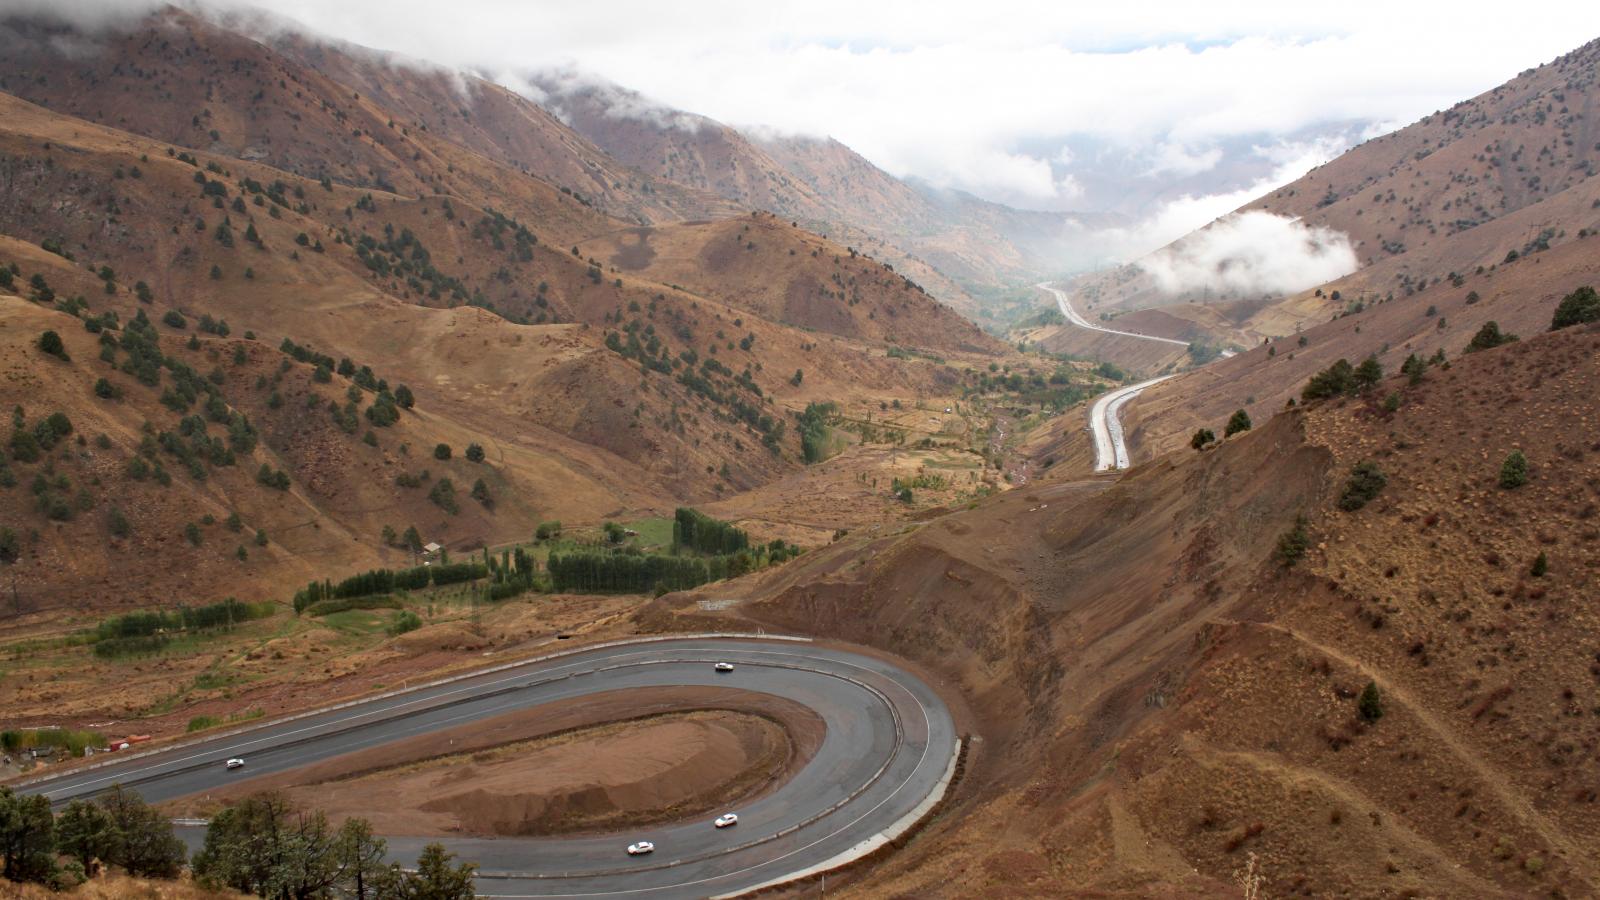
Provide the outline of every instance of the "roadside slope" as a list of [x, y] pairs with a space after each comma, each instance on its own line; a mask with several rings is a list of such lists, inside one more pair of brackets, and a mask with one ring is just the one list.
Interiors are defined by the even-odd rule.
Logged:
[[[897, 536], [820, 550], [742, 606], [718, 615], [869, 641], [929, 665], [961, 688], [980, 712], [977, 776], [939, 826], [864, 882], [860, 895], [960, 896], [1004, 888], [1010, 896], [1057, 896], [1064, 890], [1133, 896], [1219, 893], [1254, 852], [1272, 884], [1316, 893], [1591, 894], [1600, 884], [1593, 782], [1600, 772], [1591, 702], [1600, 622], [1583, 598], [1592, 591], [1600, 458], [1588, 426], [1600, 412], [1600, 330], [1591, 325], [1470, 356], [1406, 389], [1396, 413], [1364, 400], [1313, 404], [1204, 453], [1159, 457], [1113, 483], [1039, 482]], [[1342, 510], [1338, 502], [1352, 465], [1366, 458], [1387, 472], [1387, 485], [1362, 510]], [[1507, 491], [1495, 485], [1501, 458], [1521, 446], [1535, 473], [1527, 487]], [[1307, 517], [1304, 558], [1291, 569], [1274, 560], [1275, 548], [1301, 514]], [[659, 623], [708, 615], [669, 597], [656, 610]], [[1362, 718], [1356, 700], [1368, 682], [1377, 683], [1382, 719]], [[1529, 575], [1541, 551], [1549, 571]]]

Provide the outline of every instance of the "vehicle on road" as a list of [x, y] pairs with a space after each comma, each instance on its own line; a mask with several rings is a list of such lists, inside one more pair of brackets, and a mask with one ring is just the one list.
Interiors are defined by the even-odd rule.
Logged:
[[655, 848], [653, 843], [648, 841], [641, 841], [627, 846], [627, 853], [630, 855], [641, 855], [651, 853]]
[[714, 665], [714, 670], [719, 673], [732, 672], [734, 669], [734, 665], [726, 662], [719, 662]]
[[245, 765], [243, 758], [229, 758], [224, 767], [231, 770], [241, 768]]
[[729, 827], [737, 824], [738, 820], [737, 814], [731, 813], [727, 813], [717, 818], [714, 822], [714, 826], [719, 829]]

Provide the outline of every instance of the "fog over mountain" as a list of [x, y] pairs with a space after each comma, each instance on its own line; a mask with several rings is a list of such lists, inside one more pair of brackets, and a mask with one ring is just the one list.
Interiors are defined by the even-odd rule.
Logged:
[[[1346, 3], [1333, 8], [1271, 9], [1240, 4], [1223, 17], [1176, 2], [1138, 8], [1058, 8], [1006, 1], [975, 10], [910, 4], [701, 3], [688, 10], [626, 0], [567, 7], [473, 0], [444, 7], [415, 0], [395, 3], [284, 1], [271, 8], [323, 34], [483, 73], [518, 91], [530, 88], [526, 72], [555, 70], [625, 86], [650, 101], [633, 112], [646, 116], [685, 110], [744, 130], [836, 138], [891, 175], [1025, 209], [1114, 213], [1135, 224], [1110, 233], [1096, 227], [1065, 251], [1058, 266], [1075, 269], [1131, 258], [1176, 238], [1366, 139], [1505, 80], [1530, 63], [1569, 49], [1572, 35], [1600, 30], [1600, 8], [1574, 5], [1568, 15], [1523, 21], [1508, 30], [1492, 16], [1450, 16], [1437, 4]], [[147, 0], [53, 3], [11, 0], [7, 7], [47, 9], [82, 19], [129, 16], [156, 4]], [[227, 10], [251, 9], [242, 0], [207, 0]]]

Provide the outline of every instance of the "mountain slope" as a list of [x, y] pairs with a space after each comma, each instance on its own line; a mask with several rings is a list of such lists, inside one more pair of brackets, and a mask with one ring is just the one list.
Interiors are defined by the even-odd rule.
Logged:
[[[1289, 333], [1293, 327], [1342, 310], [1350, 301], [1404, 296], [1519, 255], [1571, 241], [1600, 223], [1600, 179], [1600, 126], [1595, 123], [1600, 100], [1600, 41], [1594, 41], [1485, 93], [1358, 147], [1239, 210], [1291, 217], [1306, 226], [1328, 228], [1348, 237], [1360, 267], [1352, 274], [1290, 296], [1261, 296], [1197, 285], [1174, 292], [1161, 288], [1145, 261], [1077, 279], [1072, 287], [1085, 303], [1100, 311], [1120, 311], [1200, 300], [1221, 311], [1244, 341]], [[1214, 226], [1209, 226], [1154, 254], [1181, 255], [1204, 243]], [[1238, 263], [1219, 257], [1217, 267]]]
[[[734, 214], [738, 207], [668, 182], [646, 179], [611, 159], [535, 105], [502, 88], [418, 62], [398, 61], [366, 48], [322, 42], [291, 30], [262, 39], [169, 6], [127, 29], [89, 33], [36, 18], [8, 18], [0, 29], [0, 45], [7, 49], [0, 67], [0, 89], [56, 110], [173, 143], [265, 162], [297, 174], [410, 193], [453, 190], [460, 176], [451, 171], [452, 155], [438, 147], [442, 139], [524, 172], [532, 172], [609, 213], [640, 221]], [[265, 30], [269, 24], [234, 15], [235, 26]]]
[[[982, 367], [1003, 348], [875, 263], [786, 225], [762, 238], [763, 250], [785, 265], [663, 283], [572, 252], [577, 243], [629, 227], [550, 183], [419, 128], [371, 138], [346, 128], [401, 117], [252, 40], [168, 12], [128, 33], [106, 35], [106, 54], [47, 68], [39, 99], [125, 124], [120, 131], [0, 93], [0, 265], [17, 266], [0, 293], [15, 294], [10, 352], [18, 378], [0, 394], [6, 407], [21, 405], [26, 428], [61, 410], [88, 440], [107, 433], [112, 468], [162, 460], [173, 476], [160, 509], [134, 530], [186, 560], [184, 566], [149, 566], [142, 591], [116, 594], [118, 603], [148, 602], [191, 569], [186, 589], [279, 598], [281, 583], [407, 557], [379, 539], [384, 527], [418, 529], [454, 549], [525, 538], [536, 522], [556, 516], [574, 523], [707, 501], [805, 472], [792, 412], [819, 398], [874, 408], [906, 397], [947, 396], [961, 380], [957, 366]], [[109, 508], [124, 480], [97, 469], [68, 476], [94, 513], [49, 526], [48, 509], [16, 490], [0, 509], [6, 526], [41, 535], [16, 572], [44, 603], [104, 595], [102, 577], [148, 555], [150, 544], [107, 541]], [[211, 397], [249, 419], [259, 436], [247, 454], [193, 471], [186, 451], [145, 446], [164, 432], [192, 439]], [[897, 322], [898, 332], [865, 329], [850, 316], [783, 322], [750, 287], [784, 292], [838, 275], [855, 281], [853, 296], [831, 301], [865, 319]], [[273, 539], [287, 528], [297, 536], [265, 550], [281, 563], [238, 576], [231, 543], [185, 541], [186, 516], [222, 519], [234, 508]], [[37, 389], [37, 340], [45, 329], [67, 336], [71, 365], [57, 394]], [[179, 116], [209, 91], [218, 135], [191, 149], [163, 137], [192, 138], [192, 122]], [[117, 345], [140, 314], [150, 322], [160, 353], [143, 366]], [[391, 390], [404, 383], [416, 399], [392, 424], [376, 422], [379, 379]], [[697, 255], [743, 218], [717, 227], [682, 226], [674, 246]], [[890, 338], [959, 358], [949, 363], [889, 356]], [[292, 503], [272, 503], [279, 489], [252, 480], [260, 465], [286, 473]], [[69, 462], [55, 457], [17, 466], [22, 484]], [[446, 471], [459, 494], [454, 513], [432, 493]], [[485, 463], [464, 464], [459, 456], [470, 443], [484, 447]], [[260, 109], [243, 100], [267, 81], [277, 76]], [[84, 547], [72, 573], [60, 568], [60, 551]], [[438, 85], [428, 76], [405, 96], [425, 97]], [[450, 462], [430, 458], [436, 443], [455, 448]], [[225, 417], [212, 420], [207, 440], [220, 439]], [[466, 498], [481, 477], [489, 500]], [[94, 394], [102, 377], [115, 402]], [[375, 185], [376, 166], [395, 190]]]
[[[1593, 783], [1600, 771], [1594, 702], [1600, 622], [1587, 602], [1599, 559], [1593, 518], [1600, 476], [1590, 428], [1600, 384], [1600, 329], [1587, 325], [1471, 356], [1411, 387], [1393, 379], [1379, 387], [1405, 398], [1393, 414], [1372, 403], [1336, 400], [1294, 411], [1206, 453], [1162, 457], [1114, 482], [1044, 481], [930, 522], [913, 533], [847, 541], [772, 575], [719, 618], [871, 643], [921, 662], [970, 701], [974, 749], [967, 781], [927, 833], [865, 877], [863, 895], [966, 896], [1002, 890], [1009, 896], [1222, 896], [1252, 856], [1274, 890], [1373, 896], [1443, 894], [1464, 896], [1589, 895], [1600, 885]], [[1353, 466], [1369, 459], [1388, 477], [1375, 498], [1357, 510], [1341, 502]], [[705, 627], [706, 613], [668, 597], [646, 619], [656, 627]], [[1531, 461], [1532, 481], [1516, 490], [1496, 486], [1502, 458], [1520, 446]], [[1302, 559], [1286, 568], [1276, 549], [1303, 514]], [[1374, 683], [1378, 706], [1363, 715], [1358, 697]]]
[[1005, 286], [1030, 282], [1060, 266], [1062, 246], [1087, 219], [1080, 215], [1015, 210], [955, 192], [944, 192], [896, 179], [836, 140], [758, 132], [745, 133], [706, 117], [663, 107], [630, 90], [571, 72], [542, 72], [528, 76], [547, 96], [545, 102], [565, 121], [614, 156], [643, 171], [796, 221], [829, 237], [882, 258], [970, 316], [985, 317], [992, 312], [973, 296], [991, 294]]

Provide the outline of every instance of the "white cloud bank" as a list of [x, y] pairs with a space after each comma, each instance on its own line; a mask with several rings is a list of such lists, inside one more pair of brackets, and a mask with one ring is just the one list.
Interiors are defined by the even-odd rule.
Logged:
[[[1330, 123], [1381, 124], [1374, 132], [1411, 121], [1487, 89], [1600, 35], [1600, 3], [1562, 3], [1559, 15], [1525, 16], [1508, 29], [1503, 16], [1468, 14], [1447, 0], [1346, 0], [1332, 5], [1239, 0], [1152, 0], [1122, 4], [1040, 3], [1035, 0], [763, 0], [531, 2], [520, 0], [180, 0], [237, 10], [258, 5], [331, 36], [474, 72], [511, 73], [567, 68], [594, 73], [662, 104], [740, 127], [836, 138], [892, 174], [1026, 208], [1102, 210], [1124, 183], [1151, 202], [1114, 210], [1140, 219], [1137, 225], [1087, 235], [1064, 269], [1136, 258], [1345, 150], [1344, 145], [1307, 146], [1297, 138]], [[161, 0], [0, 0], [0, 11], [52, 10], [80, 20], [120, 20], [149, 9]], [[1104, 160], [1066, 149], [1079, 137], [1106, 151]], [[505, 84], [539, 97], [539, 87], [510, 75], [497, 75]], [[1236, 166], [1240, 141], [1257, 144], [1247, 170]], [[673, 127], [694, 127], [694, 119], [666, 117]]]
[[[1067, 210], [1081, 201], [1073, 167], [1057, 161], [1063, 140], [1078, 133], [1152, 154], [1146, 168], [1165, 177], [1214, 166], [1216, 142], [1244, 134], [1287, 135], [1320, 122], [1409, 121], [1483, 90], [1600, 34], [1600, 3], [1565, 3], [1560, 15], [1524, 17], [1509, 29], [1501, 16], [1465, 14], [1446, 0], [1345, 0], [1336, 4], [1171, 0], [1103, 4], [944, 0], [694, 0], [592, 0], [582, 4], [499, 0], [190, 0], [229, 7], [262, 6], [330, 35], [460, 68], [504, 73], [567, 66], [589, 71], [668, 105], [740, 127], [764, 125], [784, 132], [835, 137], [892, 173], [1022, 206]], [[50, 8], [84, 17], [148, 8], [157, 0], [0, 0], [0, 8]]]
[[1138, 265], [1153, 277], [1160, 289], [1171, 295], [1206, 290], [1237, 295], [1296, 292], [1348, 274], [1360, 266], [1348, 236], [1330, 228], [1308, 226], [1291, 217], [1255, 210], [1227, 216], [1206, 228], [1141, 260]]

